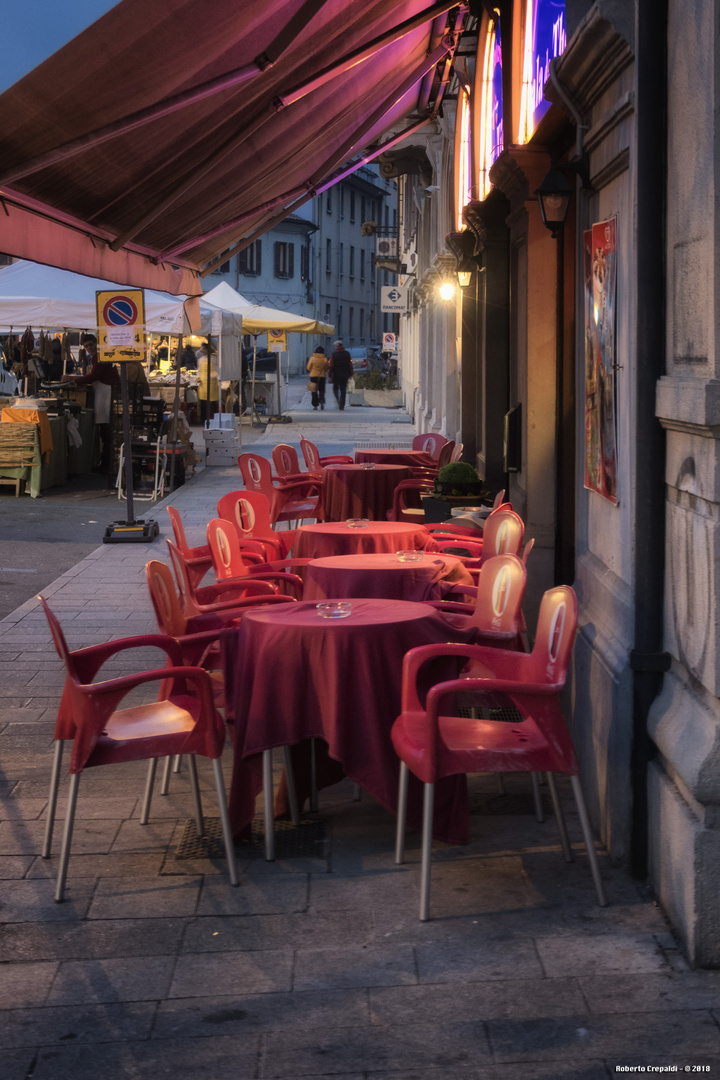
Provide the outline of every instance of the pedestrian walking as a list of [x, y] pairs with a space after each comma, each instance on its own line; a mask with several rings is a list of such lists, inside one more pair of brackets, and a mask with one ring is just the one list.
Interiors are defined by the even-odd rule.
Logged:
[[346, 401], [347, 385], [352, 373], [352, 360], [350, 354], [345, 348], [342, 341], [338, 340], [334, 344], [334, 350], [330, 359], [330, 376], [339, 410], [344, 410]]
[[319, 407], [324, 411], [325, 403], [325, 392], [327, 375], [329, 363], [322, 346], [317, 346], [312, 356], [308, 357], [307, 368], [309, 375], [308, 389], [311, 389], [312, 405], [315, 410]]

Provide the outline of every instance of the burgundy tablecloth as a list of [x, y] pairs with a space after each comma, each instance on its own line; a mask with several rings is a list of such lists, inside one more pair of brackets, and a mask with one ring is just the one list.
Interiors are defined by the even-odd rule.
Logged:
[[339, 522], [351, 518], [367, 518], [371, 520], [387, 521], [387, 512], [393, 508], [393, 496], [395, 488], [400, 481], [411, 477], [411, 469], [402, 465], [377, 465], [372, 469], [353, 464], [327, 465], [323, 471], [323, 505], [326, 520]]
[[420, 468], [437, 469], [437, 462], [430, 454], [424, 451], [402, 450], [371, 450], [355, 451], [355, 463], [368, 463], [404, 465], [414, 468]]
[[304, 600], [320, 601], [330, 598], [378, 598], [417, 601], [440, 598], [439, 581], [445, 581], [470, 585], [474, 584], [473, 578], [457, 558], [427, 552], [419, 562], [400, 562], [395, 554], [365, 554], [329, 557], [315, 560], [305, 568]]
[[392, 553], [403, 549], [436, 550], [436, 545], [428, 531], [422, 526], [411, 523], [370, 521], [367, 527], [359, 529], [349, 528], [344, 521], [322, 523], [302, 526], [297, 530], [293, 553], [294, 558], [320, 558], [336, 555], [346, 555], [371, 552], [382, 553]]
[[[253, 817], [256, 798], [262, 788], [262, 750], [295, 744], [312, 737], [326, 741], [330, 757], [390, 812], [396, 813], [399, 763], [390, 739], [391, 727], [400, 711], [402, 658], [409, 649], [423, 644], [473, 640], [474, 631], [453, 630], [436, 610], [422, 604], [372, 599], [354, 601], [352, 616], [341, 620], [322, 619], [309, 602], [247, 612], [239, 626], [223, 630], [221, 641], [224, 659], [226, 714], [234, 724], [234, 764], [230, 795], [230, 814], [234, 835], [240, 835]], [[452, 843], [468, 842], [468, 812], [465, 776], [447, 778], [436, 785], [434, 836]], [[422, 785], [411, 776], [407, 822], [420, 829], [422, 817]], [[295, 771], [299, 802], [308, 794], [307, 778]], [[444, 678], [455, 673], [444, 670]]]

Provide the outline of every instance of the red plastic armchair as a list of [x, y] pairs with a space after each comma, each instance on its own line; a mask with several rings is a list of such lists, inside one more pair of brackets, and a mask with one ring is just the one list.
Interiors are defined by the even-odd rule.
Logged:
[[177, 547], [183, 554], [191, 581], [198, 586], [208, 571], [212, 569], [212, 559], [208, 545], [193, 547], [188, 545], [180, 513], [172, 506], [167, 507], [171, 521]]
[[[420, 647], [405, 654], [403, 669], [402, 711], [392, 728], [392, 741], [401, 762], [395, 862], [403, 862], [408, 770], [424, 783], [420, 920], [429, 918], [430, 870], [434, 785], [439, 778], [461, 773], [480, 772], [547, 771], [549, 783], [554, 772], [569, 774], [577, 805], [599, 905], [607, 903], [596, 857], [593, 839], [578, 777], [578, 766], [560, 707], [559, 694], [565, 683], [577, 622], [577, 606], [574, 591], [565, 585], [546, 591], [540, 609], [536, 638], [532, 653], [526, 654], [482, 646], [452, 644]], [[472, 677], [443, 681], [430, 688], [423, 706], [418, 689], [418, 674], [425, 663], [440, 656], [462, 658], [471, 663]], [[482, 702], [481, 717], [461, 717], [453, 707], [458, 693]], [[550, 787], [566, 859], [573, 861], [554, 783]], [[499, 708], [508, 707], [520, 713], [521, 719], [514, 723], [495, 719]]]
[[325, 465], [332, 464], [352, 464], [354, 460], [353, 456], [345, 455], [320, 456], [318, 447], [301, 435], [301, 448], [309, 473], [317, 478], [322, 479], [322, 470]]
[[448, 440], [440, 448], [437, 459], [438, 470], [450, 463], [455, 446], [455, 440]]
[[446, 437], [438, 433], [424, 433], [426, 434], [414, 436], [412, 443], [412, 449], [424, 451], [432, 456], [436, 462], [438, 459], [441, 447], [447, 442]]
[[251, 539], [262, 546], [266, 561], [287, 557], [295, 541], [296, 530], [274, 531], [271, 524], [269, 502], [266, 496], [258, 492], [241, 490], [226, 494], [218, 502], [217, 511], [218, 517], [233, 523], [241, 537]]
[[207, 529], [207, 536], [213, 559], [216, 576], [219, 583], [241, 583], [247, 581], [268, 583], [276, 589], [289, 591], [290, 595], [296, 599], [302, 599], [303, 583], [299, 576], [282, 568], [294, 565], [306, 565], [311, 560], [285, 560], [280, 563], [267, 563], [257, 567], [250, 567], [245, 561], [238, 542], [237, 531], [232, 523], [220, 518], [210, 520]]
[[452, 625], [463, 629], [476, 628], [477, 636], [474, 643], [509, 649], [524, 649], [521, 636], [522, 620], [521, 607], [527, 580], [526, 566], [516, 555], [500, 555], [487, 560], [477, 586], [455, 586], [453, 591], [466, 594], [469, 601], [436, 600], [424, 602], [447, 614]]
[[216, 614], [223, 623], [233, 620], [243, 613], [237, 608], [272, 602], [284, 602], [291, 598], [277, 596], [275, 590], [269, 582], [248, 580], [241, 585], [216, 584], [202, 587], [192, 586], [181, 552], [171, 541], [167, 540], [174, 572], [177, 582], [182, 613], [187, 618], [201, 615]]
[[269, 461], [259, 455], [250, 452], [239, 455], [238, 462], [246, 489], [264, 494], [269, 501], [271, 522], [273, 526], [280, 521], [294, 521], [311, 518], [315, 520], [322, 520], [322, 504], [321, 495], [317, 493], [317, 488], [313, 489], [315, 493], [309, 493], [308, 481], [290, 481], [280, 486], [274, 485]]
[[[58, 716], [58, 726], [71, 733], [73, 743], [69, 769], [71, 776], [55, 899], [60, 904], [64, 897], [80, 778], [84, 769], [128, 761], [150, 760], [141, 821], [147, 822], [158, 757], [191, 754], [191, 773], [194, 785], [198, 834], [205, 834], [194, 755], [206, 756], [212, 760], [231, 885], [239, 883], [220, 760], [226, 740], [225, 724], [213, 704], [210, 678], [202, 668], [183, 664], [181, 646], [167, 635], [145, 635], [69, 651], [60, 625], [43, 597], [39, 597], [47, 618], [56, 648], [66, 668], [66, 682]], [[169, 666], [97, 682], [93, 681], [106, 661], [127, 649], [156, 646], [167, 654]], [[154, 683], [160, 684], [159, 699], [125, 708], [117, 708], [129, 692]]]
[[421, 494], [429, 494], [432, 490], [432, 483], [427, 480], [417, 479], [407, 479], [399, 482], [394, 489], [393, 498], [393, 509], [387, 512], [387, 518], [391, 521], [410, 521], [420, 524], [424, 524], [425, 518], [425, 512], [421, 504]]

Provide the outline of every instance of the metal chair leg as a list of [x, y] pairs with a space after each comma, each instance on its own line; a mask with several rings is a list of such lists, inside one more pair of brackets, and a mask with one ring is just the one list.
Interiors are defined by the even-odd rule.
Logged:
[[404, 843], [406, 823], [406, 817], [408, 782], [408, 777], [409, 771], [407, 765], [401, 761], [400, 766], [399, 781], [398, 804], [396, 831], [396, 841], [395, 860], [396, 864], [402, 864], [404, 860]]
[[296, 788], [291, 756], [291, 748], [285, 745], [284, 750], [285, 765], [289, 807], [292, 821], [294, 827], [299, 827], [300, 821]]
[[170, 779], [171, 775], [173, 759], [172, 756], [168, 756], [165, 760], [163, 775], [160, 791], [161, 796], [166, 796], [169, 792]]
[[232, 834], [231, 832], [227, 805], [225, 785], [221, 765], [221, 759], [212, 759], [212, 761], [217, 795], [226, 854], [228, 865], [230, 882], [232, 886], [238, 886], [238, 873]]
[[174, 763], [174, 767], [173, 769], [174, 773], [178, 774], [181, 772], [183, 755], [181, 754], [175, 756]]
[[200, 837], [205, 835], [204, 823], [201, 798], [198, 780], [196, 758], [191, 753], [188, 757], [195, 812], [195, 818], [197, 834]]
[[434, 784], [424, 784], [424, 795], [422, 845], [420, 916], [420, 921], [429, 921], [429, 907], [430, 893], [432, 832], [434, 801]]
[[317, 766], [316, 762], [315, 739], [311, 739], [311, 781], [310, 808], [311, 812], [317, 812], [318, 808]]
[[272, 762], [272, 752], [269, 748], [263, 752], [263, 793], [265, 848], [265, 861], [275, 861], [274, 820]]
[[504, 795], [506, 794], [506, 791], [503, 774], [501, 773], [496, 773], [496, 777], [498, 790], [499, 794]]
[[59, 864], [55, 895], [55, 903], [63, 903], [64, 896], [76, 808], [80, 776], [80, 772], [71, 775], [64, 826], [61, 855]]
[[45, 832], [41, 856], [46, 859], [51, 856], [52, 842], [57, 803], [63, 748], [63, 740], [57, 740], [55, 744], [48, 801]]
[[535, 807], [536, 819], [539, 823], [543, 823], [545, 819], [542, 803], [539, 778], [537, 773], [531, 773], [532, 788]]
[[557, 822], [564, 854], [565, 861], [570, 863], [574, 861], [571, 847], [568, 837], [564, 818], [553, 775], [549, 771], [546, 774], [554, 811]]
[[145, 789], [141, 811], [140, 824], [144, 826], [148, 824], [150, 808], [157, 765], [157, 758], [151, 758], [148, 763], [148, 770]]
[[353, 801], [361, 801], [362, 795], [362, 790], [359, 784], [355, 783], [353, 787]]
[[586, 808], [582, 791], [578, 777], [573, 775], [570, 780], [577, 807], [597, 896], [599, 906], [607, 906], [608, 902], [599, 870], [594, 844], [594, 840]]

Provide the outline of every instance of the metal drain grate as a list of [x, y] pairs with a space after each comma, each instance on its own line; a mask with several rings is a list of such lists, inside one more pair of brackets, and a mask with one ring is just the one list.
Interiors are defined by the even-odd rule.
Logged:
[[[324, 822], [314, 817], [301, 818], [299, 827], [295, 828], [290, 821], [276, 820], [274, 824], [276, 858], [307, 857], [325, 857], [327, 840]], [[175, 859], [225, 858], [220, 818], [205, 818], [206, 836], [197, 837], [195, 821], [191, 819], [186, 821]], [[255, 817], [252, 823], [250, 841], [235, 846], [246, 857], [264, 857], [264, 830], [262, 817]]]

